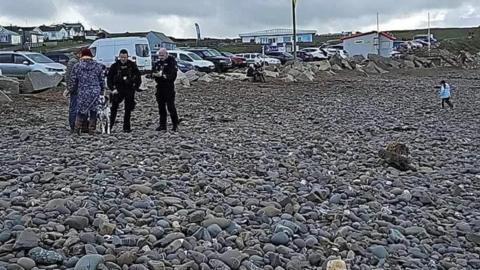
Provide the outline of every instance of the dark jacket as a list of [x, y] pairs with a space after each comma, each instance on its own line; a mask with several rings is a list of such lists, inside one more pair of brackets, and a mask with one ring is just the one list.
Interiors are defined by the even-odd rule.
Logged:
[[255, 73], [255, 69], [253, 67], [249, 67], [247, 70], [247, 77], [254, 77]]
[[65, 76], [65, 80], [67, 85], [67, 89], [71, 95], [75, 95], [79, 94], [74, 91], [73, 90], [73, 86], [71, 83], [71, 73], [73, 69], [73, 68], [79, 61], [80, 60], [76, 57], [73, 57], [68, 61]]
[[[165, 60], [160, 60], [155, 63], [152, 69], [152, 76], [155, 80], [157, 84], [157, 90], [174, 91], [174, 83], [177, 77], [177, 65], [176, 61], [174, 57], [169, 55]], [[155, 75], [159, 73], [163, 75], [160, 77]]]
[[140, 72], [135, 62], [128, 60], [124, 65], [118, 59], [110, 68], [107, 77], [107, 84], [110, 90], [116, 89], [120, 91], [128, 91], [137, 90], [141, 85], [142, 81]]

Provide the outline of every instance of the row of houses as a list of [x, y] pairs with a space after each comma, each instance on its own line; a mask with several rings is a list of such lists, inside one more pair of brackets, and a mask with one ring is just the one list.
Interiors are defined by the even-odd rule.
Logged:
[[60, 41], [72, 39], [78, 39], [95, 40], [104, 32], [101, 30], [86, 30], [84, 26], [80, 23], [62, 23], [64, 24], [50, 25], [43, 25], [35, 27], [5, 26], [0, 26], [0, 45], [22, 45], [27, 44], [32, 47], [37, 47], [48, 41]]

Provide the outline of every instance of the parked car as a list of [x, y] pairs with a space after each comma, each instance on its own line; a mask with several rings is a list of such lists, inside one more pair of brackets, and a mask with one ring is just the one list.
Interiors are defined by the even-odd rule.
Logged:
[[213, 62], [215, 65], [216, 71], [221, 72], [225, 71], [233, 67], [232, 62], [228, 57], [223, 56], [217, 51], [212, 49], [206, 48], [186, 48], [185, 50], [195, 53], [203, 59], [206, 60]]
[[281, 64], [285, 64], [294, 60], [294, 59], [293, 55], [287, 52], [283, 52], [272, 51], [268, 52], [265, 52], [265, 56], [266, 55], [272, 58], [275, 58], [281, 61]]
[[245, 53], [243, 54], [238, 54], [236, 55], [246, 59], [248, 65], [251, 64], [260, 64], [264, 63], [266, 65], [280, 65], [281, 63], [281, 61], [275, 58], [268, 57], [259, 53]]
[[73, 57], [72, 55], [68, 53], [54, 52], [51, 52], [43, 54], [54, 61], [54, 62], [62, 64], [66, 66], [71, 58]]
[[298, 59], [300, 59], [305, 62], [308, 62], [315, 61], [315, 59], [313, 55], [309, 53], [302, 51], [297, 51], [296, 54]]
[[335, 55], [338, 54], [341, 58], [345, 59], [348, 58], [348, 53], [344, 50], [342, 50], [334, 48], [328, 47], [329, 48], [324, 48], [324, 49], [327, 53], [328, 58], [330, 58]]
[[314, 58], [314, 60], [324, 60], [328, 59], [328, 55], [327, 54], [323, 49], [314, 47], [309, 47], [311, 48], [304, 48], [299, 51], [303, 52], [308, 53], [312, 55]]
[[117, 38], [107, 38], [94, 41], [89, 47], [93, 55], [95, 60], [103, 64], [108, 68], [115, 62], [119, 54], [120, 50], [125, 49], [128, 51], [130, 60], [135, 61], [140, 71], [143, 72], [151, 71], [152, 67], [152, 62], [148, 40], [142, 37], [121, 37]]
[[222, 55], [230, 58], [234, 67], [245, 67], [247, 66], [247, 62], [245, 58], [237, 56], [229, 52], [221, 52]]
[[192, 64], [186, 61], [181, 60], [177, 60], [177, 63], [178, 69], [184, 73], [191, 70], [195, 70], [195, 66]]
[[423, 45], [420, 43], [416, 41], [412, 41], [414, 40], [410, 41], [407, 42], [411, 48], [412, 49], [419, 49], [423, 48]]
[[399, 51], [393, 50], [390, 54], [391, 57], [394, 58], [400, 58], [403, 54], [403, 53]]
[[[195, 70], [195, 66], [189, 62], [184, 60], [176, 59], [178, 69], [184, 73], [190, 70]], [[152, 63], [153, 63], [157, 62], [159, 58], [158, 55], [159, 54], [152, 54]]]
[[[419, 40], [424, 42], [428, 44], [429, 41], [428, 34], [418, 34], [420, 35], [415, 35], [413, 38], [413, 40], [417, 41]], [[432, 35], [434, 34], [430, 34], [430, 43], [433, 44], [437, 43], [439, 41]]]
[[4, 76], [9, 76], [23, 78], [30, 72], [42, 72], [49, 75], [57, 74], [64, 75], [65, 73], [66, 67], [63, 65], [55, 62], [51, 59], [42, 54], [33, 52], [9, 51], [0, 51], [0, 68]]
[[210, 61], [204, 60], [196, 54], [192, 52], [179, 50], [169, 50], [168, 53], [173, 56], [178, 60], [185, 61], [192, 64], [198, 71], [205, 72], [211, 72], [215, 70], [215, 67], [214, 63]]
[[405, 42], [401, 40], [397, 40], [393, 41], [393, 49], [396, 50], [400, 48], [405, 46]]
[[344, 50], [344, 48], [343, 44], [333, 44], [335, 45], [330, 45], [326, 47], [331, 48], [339, 50]]

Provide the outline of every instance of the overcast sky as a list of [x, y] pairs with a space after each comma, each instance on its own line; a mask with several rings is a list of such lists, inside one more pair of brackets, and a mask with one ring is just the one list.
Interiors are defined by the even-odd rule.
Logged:
[[[81, 21], [87, 27], [101, 28], [110, 32], [159, 31], [178, 38], [187, 37], [195, 37], [194, 23], [199, 23], [203, 37], [237, 37], [241, 33], [277, 28], [289, 28], [291, 24], [291, 0], [81, 0], [0, 0], [0, 25], [33, 25]], [[480, 25], [480, 0], [327, 0], [297, 0], [297, 24], [299, 29], [316, 30], [319, 34], [323, 33], [349, 31], [367, 31], [376, 29], [376, 12], [380, 13], [380, 30], [394, 30], [420, 28], [427, 28], [427, 13], [431, 13], [431, 27], [462, 27]]]

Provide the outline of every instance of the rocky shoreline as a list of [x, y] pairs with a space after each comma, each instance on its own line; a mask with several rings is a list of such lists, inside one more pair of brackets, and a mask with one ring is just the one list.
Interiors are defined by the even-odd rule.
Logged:
[[[0, 269], [136, 269], [249, 269], [346, 269], [480, 269], [480, 124], [478, 71], [438, 69], [420, 71], [410, 70], [367, 77], [355, 76], [316, 78], [314, 82], [286, 83], [276, 80], [263, 85], [241, 82], [195, 83], [190, 88], [178, 89], [178, 108], [183, 121], [178, 133], [156, 133], [157, 111], [151, 87], [138, 94], [138, 105], [132, 119], [133, 133], [125, 134], [116, 129], [113, 135], [70, 136], [66, 128], [66, 103], [59, 92], [47, 92], [34, 96], [15, 96], [13, 101], [0, 107]], [[400, 171], [383, 162], [376, 154], [389, 143], [399, 141], [410, 148], [410, 158], [416, 170]], [[442, 110], [434, 88], [440, 79], [446, 79], [458, 88], [452, 99], [456, 110]]]

